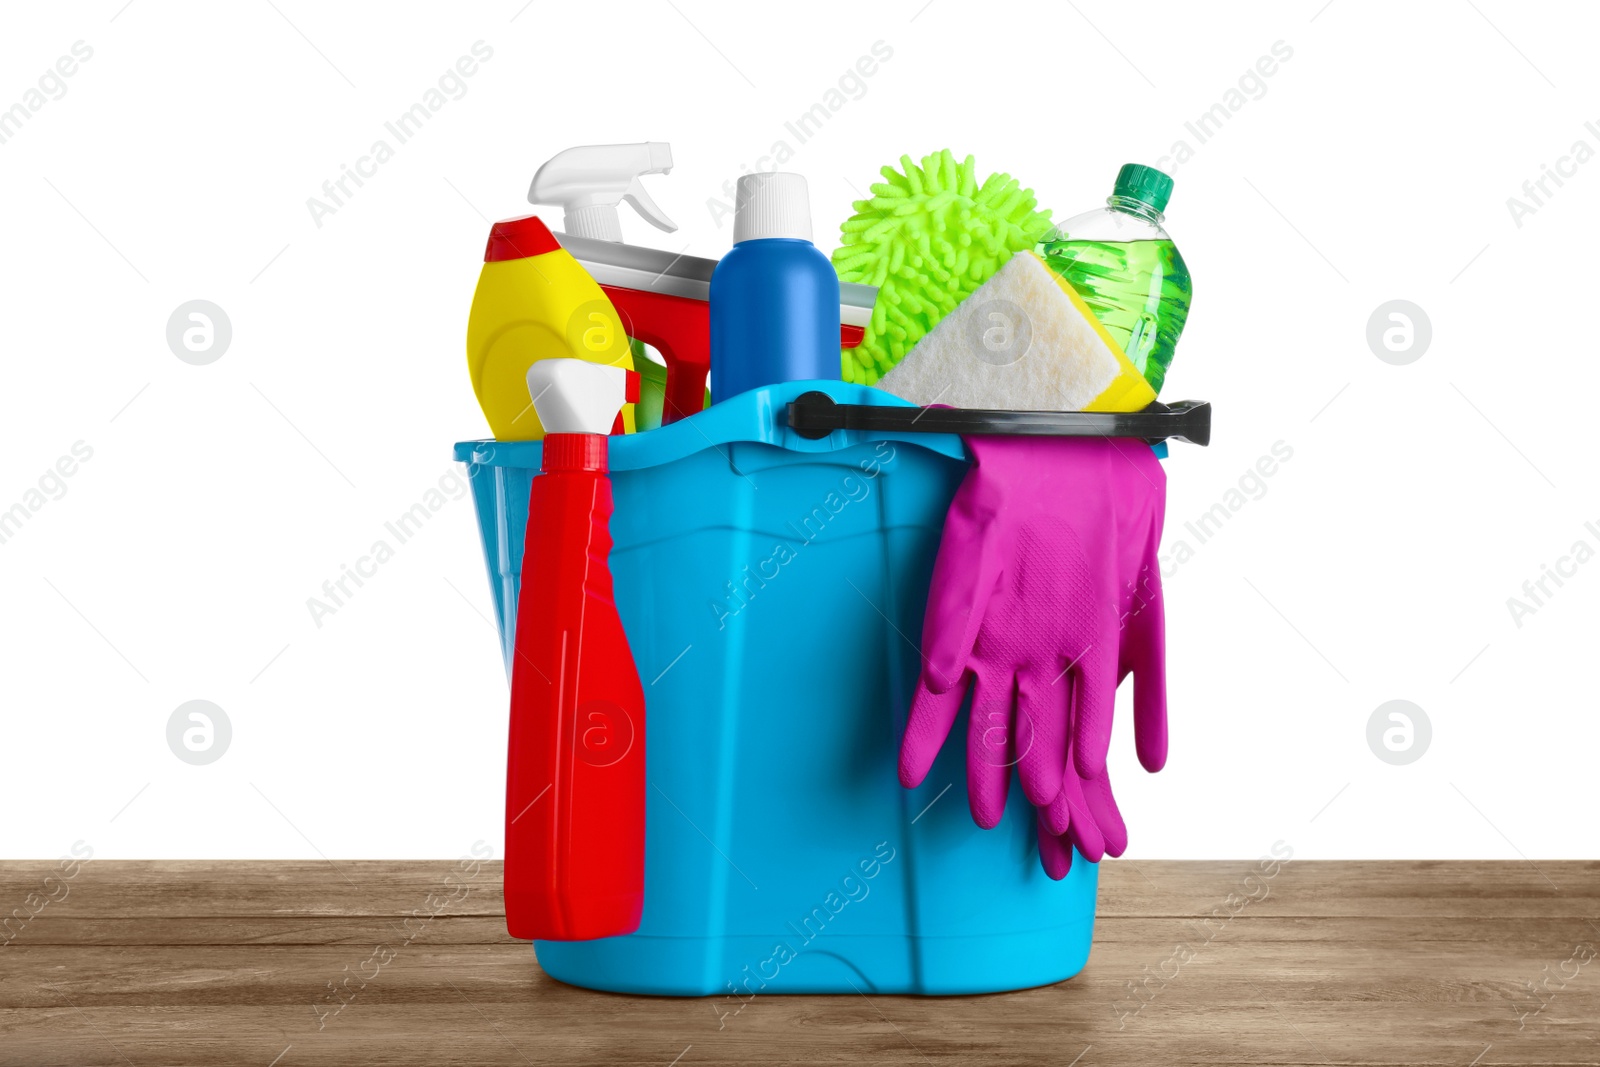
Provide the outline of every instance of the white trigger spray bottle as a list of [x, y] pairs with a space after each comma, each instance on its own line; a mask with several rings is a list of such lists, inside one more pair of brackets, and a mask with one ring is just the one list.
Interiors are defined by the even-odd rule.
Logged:
[[[670, 145], [661, 141], [632, 144], [590, 145], [565, 149], [544, 163], [533, 178], [527, 198], [531, 204], [560, 206], [564, 211], [562, 243], [602, 285], [628, 328], [634, 367], [641, 374], [641, 399], [634, 409], [637, 429], [650, 429], [661, 425], [669, 378], [668, 362], [675, 357], [704, 364], [708, 357], [691, 355], [697, 349], [674, 298], [704, 299], [705, 278], [679, 279], [671, 275], [695, 269], [680, 257], [659, 250], [622, 244], [618, 205], [625, 201], [656, 228], [672, 233], [678, 227], [650, 197], [641, 180], [644, 175], [669, 173], [673, 165]], [[703, 407], [704, 371], [700, 371], [698, 388], [692, 384], [693, 373], [680, 375], [687, 398], [682, 414], [691, 414]]]

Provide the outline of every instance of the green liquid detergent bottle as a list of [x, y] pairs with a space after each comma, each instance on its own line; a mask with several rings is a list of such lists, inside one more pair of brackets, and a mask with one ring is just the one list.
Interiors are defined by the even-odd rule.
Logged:
[[1159, 394], [1189, 311], [1192, 289], [1189, 270], [1162, 224], [1174, 179], [1155, 168], [1128, 163], [1121, 168], [1106, 207], [1076, 216], [1058, 225], [1042, 241], [1036, 251], [1059, 276], [1071, 283], [1151, 386]]

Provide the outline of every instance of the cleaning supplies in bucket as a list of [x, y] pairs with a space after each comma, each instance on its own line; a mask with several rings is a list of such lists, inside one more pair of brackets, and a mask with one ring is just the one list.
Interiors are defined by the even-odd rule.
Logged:
[[1036, 210], [1035, 195], [1006, 173], [993, 173], [979, 185], [972, 155], [958, 163], [949, 149], [924, 157], [919, 168], [908, 155], [900, 158], [903, 174], [888, 165], [880, 169], [885, 181], [871, 185], [872, 197], [854, 203], [855, 214], [843, 223], [841, 245], [832, 256], [841, 280], [878, 286], [880, 295], [864, 340], [855, 352], [843, 354], [844, 380], [871, 385], [890, 370], [928, 331], [1019, 251], [1033, 248], [1050, 227], [1050, 212]]
[[[644, 339], [667, 359], [678, 424], [610, 438], [639, 376], [553, 345], [525, 364], [520, 401], [550, 435], [542, 440], [465, 443], [512, 693], [504, 871], [508, 930], [532, 938], [545, 973], [570, 983], [629, 992], [981, 992], [1058, 981], [1082, 967], [1091, 939], [1097, 861], [1128, 844], [1105, 764], [1116, 688], [1132, 673], [1139, 759], [1152, 771], [1166, 759], [1164, 616], [1156, 561], [1166, 481], [1146, 439], [1209, 439], [1208, 405], [1164, 405], [1081, 294], [1035, 256], [1049, 217], [1005, 174], [983, 182], [947, 153], [873, 188], [837, 257], [853, 280], [884, 280], [888, 288], [863, 332], [883, 350], [843, 372], [898, 386], [920, 403], [835, 377], [855, 299], [809, 243], [809, 206], [783, 176], [741, 183], [735, 247], [720, 264], [621, 244], [615, 206], [641, 175], [671, 166], [663, 144], [558, 156], [535, 190], [575, 208], [559, 241], [613, 310], [619, 349]], [[704, 382], [683, 388], [709, 362], [717, 403], [704, 410]], [[793, 623], [821, 612], [833, 621], [809, 637]], [[652, 675], [648, 722], [639, 669]], [[969, 736], [965, 752], [944, 742], [953, 730]]]
[[1189, 269], [1162, 225], [1173, 186], [1172, 178], [1156, 168], [1130, 163], [1121, 167], [1106, 207], [1068, 219], [1043, 239], [1038, 249], [1047, 265], [1070, 282], [1158, 394], [1161, 389], [1190, 308], [1192, 290]]
[[[902, 744], [900, 778], [908, 788], [921, 784], [971, 689], [967, 771], [971, 815], [980, 826], [994, 827], [1004, 811], [1013, 766], [1047, 836], [1066, 833], [1089, 805], [1062, 796], [1067, 781], [1114, 810], [1103, 783], [1116, 689], [1123, 678], [1134, 674], [1134, 725], [1139, 758], [1149, 772], [1166, 763], [1165, 611], [1157, 556], [1165, 506], [1165, 474], [1147, 444], [1125, 439], [974, 437], [964, 438], [973, 461], [946, 518], [923, 625], [923, 667]], [[1041, 848], [1047, 871], [1060, 877], [1060, 847]]]
[[811, 216], [807, 183], [801, 174], [762, 172], [743, 175], [737, 181], [733, 248], [718, 264], [711, 280], [711, 370], [713, 399], [721, 400], [752, 389], [781, 382], [837, 378], [839, 369], [840, 281], [827, 258], [811, 242]]
[[638, 928], [643, 904], [645, 808], [645, 706], [643, 690], [615, 604], [609, 565], [612, 494], [607, 472], [608, 431], [623, 403], [637, 398], [638, 375], [617, 368], [558, 358], [537, 362], [526, 371], [526, 388], [546, 429], [540, 474], [531, 481], [522, 565], [524, 594], [518, 603], [512, 669], [507, 781], [504, 892], [508, 932], [521, 939], [582, 940], [624, 934]]
[[[670, 233], [678, 228], [649, 196], [640, 180], [643, 175], [671, 172], [671, 146], [663, 141], [637, 144], [575, 146], [558, 153], [539, 168], [529, 189], [529, 202], [562, 206], [566, 231], [555, 236], [597, 282], [616, 309], [631, 340], [633, 367], [643, 375], [641, 402], [633, 411], [638, 429], [650, 429], [696, 413], [705, 407], [711, 358], [710, 283], [718, 261], [623, 242], [617, 206], [625, 200], [653, 225]], [[849, 350], [860, 343], [877, 297], [874, 286], [843, 284], [840, 288], [840, 346]], [[661, 362], [652, 362], [642, 346], [654, 348]]]
[[[467, 359], [474, 390], [495, 437], [501, 440], [537, 440], [545, 434], [527, 389], [527, 370], [538, 360], [564, 356], [631, 371], [632, 363], [627, 337], [613, 305], [591, 276], [565, 251], [539, 217], [530, 215], [493, 224], [468, 322]], [[631, 404], [622, 408], [622, 429], [633, 429]]]
[[962, 408], [1127, 412], [1143, 409], [1157, 396], [1073, 287], [1054, 275], [1031, 250], [1013, 257], [914, 345], [910, 352], [879, 381], [879, 387], [920, 405], [940, 403]]

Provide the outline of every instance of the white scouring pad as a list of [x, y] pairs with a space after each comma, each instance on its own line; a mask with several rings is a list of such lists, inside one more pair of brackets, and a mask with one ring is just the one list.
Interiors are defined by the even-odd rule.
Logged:
[[1140, 410], [1155, 400], [1155, 393], [1069, 283], [1061, 279], [1032, 251], [1014, 255], [1000, 270], [966, 298], [915, 345], [902, 361], [879, 380], [876, 386], [918, 405], [940, 404], [958, 408], [1122, 412]]

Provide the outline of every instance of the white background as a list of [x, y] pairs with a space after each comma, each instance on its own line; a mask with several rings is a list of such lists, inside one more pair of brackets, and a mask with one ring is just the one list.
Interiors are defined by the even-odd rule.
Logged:
[[[1184, 4], [742, 3], [334, 5], [104, 0], [13, 9], [0, 42], [0, 107], [10, 107], [80, 39], [94, 54], [0, 149], [4, 203], [0, 510], [15, 504], [80, 439], [94, 454], [1, 550], [0, 857], [55, 857], [80, 839], [109, 857], [451, 857], [501, 837], [505, 687], [470, 500], [454, 500], [319, 629], [305, 603], [453, 468], [450, 444], [487, 433], [466, 377], [461, 340], [489, 219], [526, 213], [525, 187], [539, 162], [570, 144], [670, 140], [678, 167], [648, 187], [682, 229], [668, 236], [623, 213], [628, 240], [716, 257], [732, 236], [706, 204], [783, 138], [808, 180], [822, 249], [883, 164], [946, 147], [1021, 178], [1060, 219], [1099, 205], [1123, 161], [1155, 162], [1188, 141], [1167, 218], [1197, 281], [1194, 308], [1163, 396], [1215, 402], [1215, 444], [1172, 450], [1167, 548], [1280, 440], [1294, 455], [1168, 582], [1173, 758], [1158, 777], [1138, 771], [1124, 724], [1113, 762], [1137, 857], [1254, 857], [1282, 838], [1302, 857], [1579, 857], [1600, 855], [1589, 782], [1599, 735], [1593, 667], [1600, 561], [1586, 565], [1518, 628], [1506, 602], [1600, 522], [1586, 401], [1597, 393], [1593, 247], [1600, 162], [1587, 163], [1518, 227], [1506, 202], [1581, 139], [1600, 150], [1593, 8], [1486, 1]], [[481, 39], [494, 57], [338, 211], [315, 225], [306, 204]], [[192, 768], [168, 752], [165, 723], [177, 704], [199, 697], [226, 709], [234, 739], [220, 762]], [[1389, 699], [1413, 700], [1432, 720], [1432, 746], [1408, 767], [1381, 763], [1366, 744], [1367, 718]], [[1389, 299], [1415, 301], [1432, 320], [1432, 344], [1417, 363], [1393, 367], [1368, 349], [1367, 318]], [[232, 347], [209, 367], [180, 363], [164, 339], [169, 314], [196, 297], [226, 309]], [[894, 54], [808, 143], [784, 130], [881, 39]], [[1185, 130], [1281, 40], [1293, 53], [1206, 144]]]

